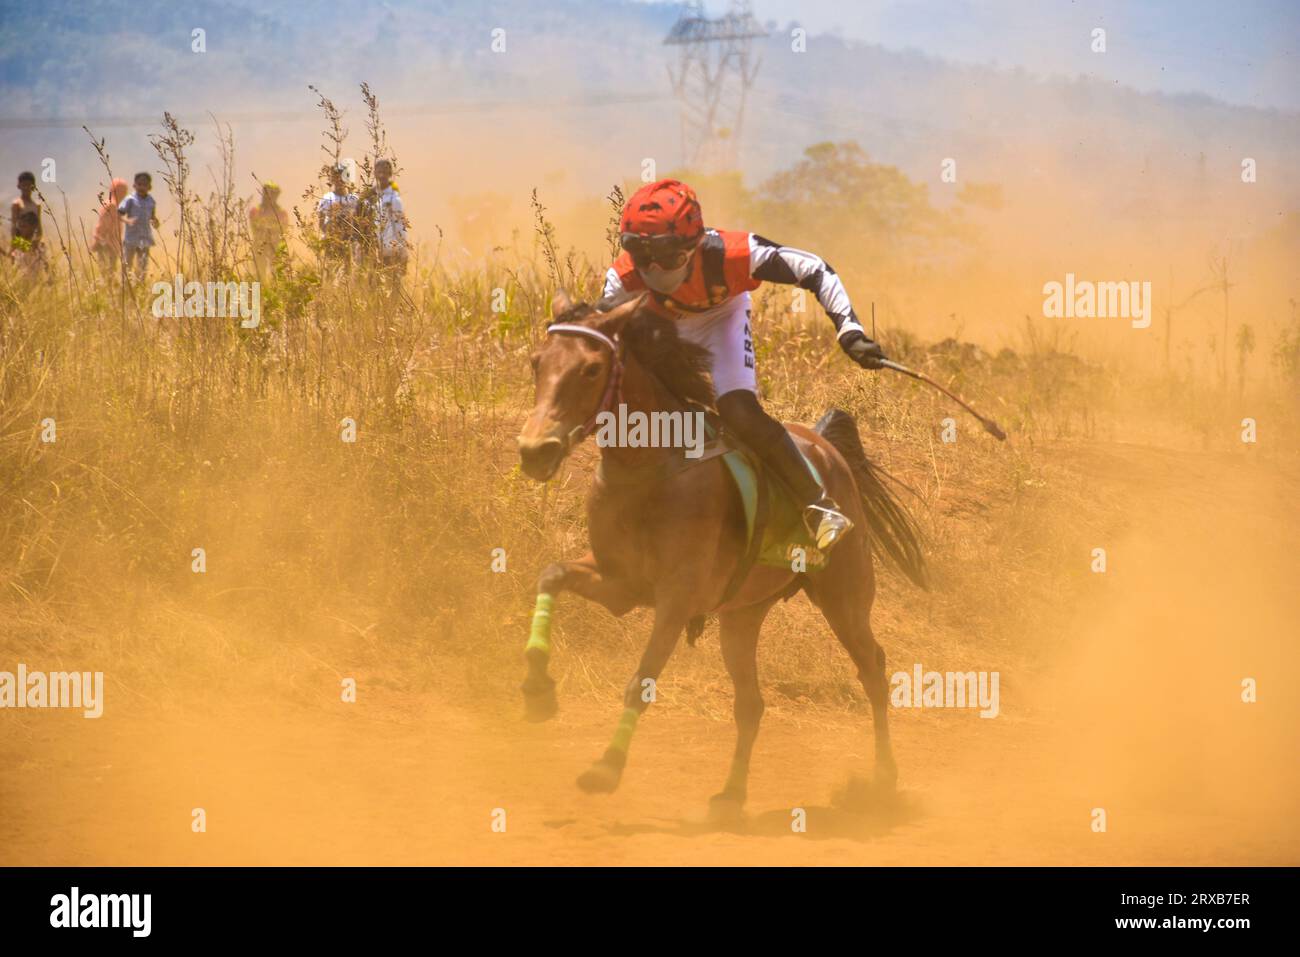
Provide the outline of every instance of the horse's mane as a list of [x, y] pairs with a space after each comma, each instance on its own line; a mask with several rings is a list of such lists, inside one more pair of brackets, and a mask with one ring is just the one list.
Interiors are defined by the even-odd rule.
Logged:
[[[620, 337], [632, 355], [663, 384], [670, 393], [685, 404], [695, 403], [706, 408], [713, 408], [715, 400], [714, 388], [709, 373], [710, 355], [707, 349], [681, 338], [673, 321], [642, 308], [622, 325]], [[575, 306], [556, 321], [596, 325], [592, 321], [619, 302], [608, 298], [597, 305], [581, 304]]]

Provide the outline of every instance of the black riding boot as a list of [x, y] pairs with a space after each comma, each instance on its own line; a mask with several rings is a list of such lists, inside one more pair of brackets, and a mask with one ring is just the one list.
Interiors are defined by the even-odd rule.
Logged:
[[826, 551], [852, 528], [852, 523], [824, 490], [812, 472], [789, 432], [762, 409], [755, 395], [747, 390], [733, 390], [718, 399], [718, 409], [726, 426], [756, 453], [770, 472], [804, 508], [804, 521], [819, 550]]

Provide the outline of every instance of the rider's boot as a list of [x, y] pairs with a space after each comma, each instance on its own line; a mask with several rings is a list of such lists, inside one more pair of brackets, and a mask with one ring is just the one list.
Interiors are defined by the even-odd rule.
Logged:
[[840, 511], [839, 506], [824, 490], [810, 469], [790, 434], [783, 430], [782, 441], [774, 444], [762, 453], [765, 464], [781, 483], [785, 485], [803, 506], [803, 520], [819, 551], [826, 552], [853, 527], [852, 521]]
[[803, 520], [818, 549], [825, 553], [853, 527], [852, 521], [841, 512], [837, 504], [824, 490], [807, 463], [789, 432], [762, 409], [753, 393], [737, 391], [725, 394], [717, 404], [727, 426], [755, 451], [769, 471], [803, 507]]

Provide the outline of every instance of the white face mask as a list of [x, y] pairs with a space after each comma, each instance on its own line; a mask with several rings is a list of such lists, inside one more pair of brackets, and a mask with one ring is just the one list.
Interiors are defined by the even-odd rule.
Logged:
[[684, 282], [689, 271], [690, 258], [682, 266], [673, 270], [664, 270], [654, 267], [644, 269], [638, 268], [638, 273], [649, 289], [662, 294], [670, 294], [674, 291]]

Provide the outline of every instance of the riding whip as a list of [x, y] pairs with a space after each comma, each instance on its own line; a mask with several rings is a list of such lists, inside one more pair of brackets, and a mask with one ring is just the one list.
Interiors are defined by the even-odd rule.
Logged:
[[958, 404], [977, 419], [988, 433], [1000, 441], [1005, 441], [1007, 435], [994, 420], [982, 415], [959, 397], [927, 376], [891, 360], [881, 359], [879, 363], [881, 367], [891, 369], [923, 382], [937, 389]]
[[[923, 374], [919, 373], [891, 360], [883, 359], [878, 360], [880, 367], [891, 369], [928, 384], [937, 389], [957, 403], [979, 421], [988, 433], [1000, 441], [1005, 441], [1007, 435], [994, 420], [981, 415], [971, 406], [949, 390]], [[875, 305], [874, 300], [871, 304], [872, 324], [872, 338], [875, 339], [876, 330], [875, 325]]]

